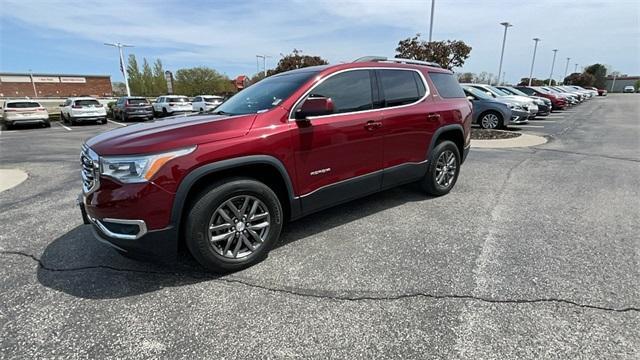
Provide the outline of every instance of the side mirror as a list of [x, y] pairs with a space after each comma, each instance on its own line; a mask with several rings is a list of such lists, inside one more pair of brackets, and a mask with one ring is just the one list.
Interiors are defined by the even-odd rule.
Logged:
[[295, 116], [296, 120], [304, 120], [309, 117], [316, 116], [328, 115], [334, 113], [334, 106], [333, 102], [330, 98], [320, 97], [313, 97], [311, 98], [307, 98], [297, 110], [296, 109]]
[[487, 90], [486, 94], [494, 98], [496, 97], [494, 94], [488, 91]]
[[476, 99], [472, 96], [467, 96], [467, 98], [466, 96], [467, 100], [472, 101]]

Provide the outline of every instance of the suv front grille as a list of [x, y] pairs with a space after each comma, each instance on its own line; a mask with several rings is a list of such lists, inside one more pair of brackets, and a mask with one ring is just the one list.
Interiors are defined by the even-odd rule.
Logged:
[[94, 191], [98, 188], [99, 184], [99, 160], [97, 154], [85, 145], [83, 145], [82, 150], [80, 155], [81, 165], [81, 172], [83, 188], [83, 192], [87, 194]]

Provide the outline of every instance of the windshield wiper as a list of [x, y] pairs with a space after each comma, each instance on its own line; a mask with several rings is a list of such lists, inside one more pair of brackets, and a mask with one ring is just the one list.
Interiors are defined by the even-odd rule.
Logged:
[[[215, 115], [235, 115], [232, 113], [227, 112], [220, 110], [216, 111], [208, 111], [208, 113]], [[215, 110], [214, 108], [213, 110]]]

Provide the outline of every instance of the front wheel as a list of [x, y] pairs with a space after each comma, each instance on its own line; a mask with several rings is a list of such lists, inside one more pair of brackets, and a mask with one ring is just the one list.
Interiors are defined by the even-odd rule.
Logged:
[[279, 237], [283, 222], [283, 214], [282, 207], [275, 193], [263, 183], [248, 178], [237, 178], [219, 182], [204, 190], [189, 211], [185, 237], [186, 243], [191, 253], [197, 261], [209, 270], [220, 273], [237, 271], [250, 266], [264, 259]]
[[423, 189], [429, 194], [435, 196], [441, 196], [447, 194], [452, 189], [456, 182], [459, 174], [461, 159], [459, 150], [455, 143], [446, 140], [437, 144], [431, 152], [429, 159], [427, 172], [421, 182]]
[[499, 114], [492, 112], [487, 112], [489, 113], [482, 114], [479, 123], [480, 127], [484, 129], [491, 129], [502, 128], [504, 124], [503, 125], [503, 120], [501, 116]]

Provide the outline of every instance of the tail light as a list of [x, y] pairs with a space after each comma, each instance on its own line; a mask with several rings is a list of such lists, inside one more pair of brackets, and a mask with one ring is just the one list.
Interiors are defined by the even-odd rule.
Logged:
[[72, 108], [79, 109], [83, 107], [79, 105], [72, 105]]
[[36, 111], [46, 111], [46, 109], [41, 107], [36, 109], [38, 110]]
[[5, 112], [14, 112], [18, 110], [12, 109], [4, 109]]
[[103, 107], [103, 104], [98, 104], [94, 107], [99, 107], [99, 108]]

